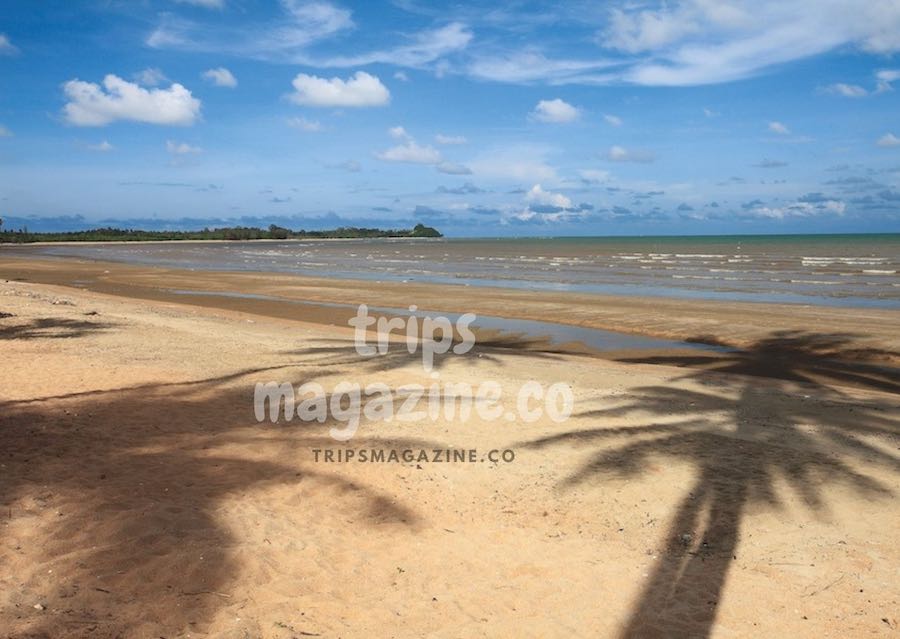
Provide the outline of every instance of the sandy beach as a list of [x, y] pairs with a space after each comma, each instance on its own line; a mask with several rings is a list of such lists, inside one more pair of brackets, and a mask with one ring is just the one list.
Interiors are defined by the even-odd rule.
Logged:
[[[625, 297], [309, 278], [259, 273], [195, 272], [110, 263], [3, 255], [0, 269], [0, 636], [11, 637], [745, 637], [889, 637], [900, 633], [900, 375], [900, 323], [894, 310]], [[570, 385], [576, 404], [566, 421], [420, 419], [411, 422], [364, 420], [348, 443], [330, 437], [333, 422], [257, 422], [252, 395], [257, 382], [319, 383], [330, 393], [339, 382], [383, 383], [396, 393], [407, 383], [432, 384], [419, 355], [394, 347], [384, 356], [363, 358], [354, 350], [347, 306], [362, 303], [563, 323], [662, 338], [727, 345], [737, 350], [594, 351], [577, 345], [554, 346], [528, 336], [502, 335], [480, 340], [469, 354], [440, 357], [435, 369], [441, 382], [496, 381], [509, 398], [529, 380]], [[475, 451], [475, 461], [328, 462], [322, 452], [351, 450]], [[512, 461], [485, 459], [489, 451], [513, 451]]]

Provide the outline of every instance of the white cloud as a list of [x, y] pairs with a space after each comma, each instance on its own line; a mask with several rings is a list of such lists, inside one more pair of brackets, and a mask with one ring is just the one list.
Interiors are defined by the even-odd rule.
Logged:
[[396, 126], [388, 129], [388, 134], [393, 138], [403, 143], [375, 154], [375, 157], [383, 161], [415, 164], [432, 165], [439, 172], [454, 175], [469, 175], [472, 171], [467, 166], [451, 162], [444, 159], [440, 151], [429, 145], [422, 146], [401, 126]]
[[817, 55], [842, 47], [851, 46], [871, 53], [890, 53], [900, 50], [900, 4], [893, 0], [822, 0], [812, 3], [808, 0], [734, 0], [728, 3], [705, 0], [680, 0], [652, 8], [643, 3], [635, 3], [625, 9], [612, 9], [610, 23], [598, 38], [600, 46], [633, 55], [636, 62], [622, 74], [625, 79], [639, 84], [658, 85], [697, 85], [731, 81], [751, 76], [776, 65]]
[[206, 23], [188, 21], [169, 14], [163, 14], [160, 23], [146, 39], [146, 44], [151, 47], [228, 54], [259, 59], [304, 62], [301, 55], [305, 47], [354, 27], [350, 11], [335, 6], [326, 2], [307, 2], [300, 0], [279, 0], [284, 15], [267, 22], [242, 22], [239, 26], [210, 28]]
[[623, 125], [623, 120], [619, 117], [614, 115], [608, 114], [604, 114], [603, 117], [606, 122], [612, 126], [619, 127]]
[[643, 150], [627, 149], [621, 146], [615, 145], [610, 148], [607, 154], [607, 158], [611, 161], [620, 162], [649, 163], [654, 161], [655, 157], [651, 152]]
[[445, 135], [443, 134], [439, 133], [435, 135], [435, 140], [438, 144], [447, 145], [460, 145], [465, 144], [469, 141], [463, 136]]
[[292, 117], [287, 120], [288, 125], [299, 130], [307, 132], [318, 132], [324, 130], [320, 122], [316, 120], [312, 120], [302, 117]]
[[238, 82], [234, 75], [226, 68], [222, 67], [217, 67], [219, 68], [210, 69], [204, 72], [202, 76], [217, 86], [231, 88], [237, 87]]
[[168, 79], [162, 71], [158, 68], [147, 68], [133, 75], [139, 84], [150, 87], [155, 87], [168, 81]]
[[436, 29], [423, 31], [414, 35], [410, 44], [402, 45], [389, 49], [351, 56], [338, 56], [320, 59], [304, 57], [305, 63], [315, 66], [334, 67], [354, 67], [372, 64], [387, 64], [415, 68], [424, 68], [450, 54], [464, 50], [469, 44], [474, 36], [466, 25], [459, 22], [454, 22]]
[[523, 83], [546, 82], [550, 84], [584, 83], [588, 84], [605, 83], [615, 80], [617, 76], [613, 74], [599, 74], [597, 72], [621, 65], [619, 61], [609, 60], [590, 61], [586, 60], [550, 59], [540, 52], [535, 50], [521, 51], [517, 50], [506, 54], [494, 55], [476, 55], [473, 62], [467, 68], [468, 73], [478, 79], [512, 83]]
[[96, 152], [108, 152], [113, 151], [115, 147], [107, 141], [103, 139], [100, 143], [86, 146], [88, 150]]
[[777, 121], [770, 121], [768, 124], [768, 128], [770, 131], [780, 135], [789, 135], [790, 131], [788, 127], [782, 123]]
[[201, 102], [192, 96], [191, 92], [180, 84], [174, 83], [167, 89], [146, 89], [111, 74], [104, 77], [103, 86], [79, 80], [72, 80], [64, 83], [64, 92], [69, 101], [64, 108], [65, 117], [69, 123], [79, 126], [102, 126], [118, 120], [127, 120], [162, 125], [191, 125], [200, 115]]
[[391, 137], [395, 139], [404, 140], [412, 140], [412, 136], [401, 126], [396, 126], [389, 129], [388, 132]]
[[534, 204], [547, 205], [562, 208], [571, 208], [572, 204], [571, 200], [566, 196], [561, 194], [543, 190], [540, 184], [536, 184], [525, 194], [525, 201]]
[[862, 86], [843, 83], [835, 83], [824, 88], [825, 92], [836, 95], [853, 98], [868, 96], [868, 91]]
[[823, 201], [814, 203], [802, 201], [796, 201], [783, 206], [766, 206], [761, 204], [741, 212], [740, 217], [772, 219], [803, 218], [827, 215], [843, 215], [846, 209], [846, 205], [843, 201], [827, 199]]
[[396, 71], [393, 75], [394, 79], [404, 82], [408, 82], [409, 78], [407, 74], [403, 71]]
[[436, 149], [430, 146], [421, 146], [411, 139], [401, 145], [397, 145], [375, 155], [377, 158], [384, 161], [420, 164], [436, 165], [442, 162], [442, 158], [440, 152]]
[[894, 90], [891, 83], [900, 79], [900, 70], [887, 69], [885, 70], [881, 70], [876, 73], [877, 84], [876, 91], [878, 93]]
[[319, 107], [356, 107], [385, 106], [390, 100], [390, 93], [377, 77], [362, 71], [358, 71], [346, 81], [336, 77], [329, 79], [299, 73], [292, 82], [295, 92], [289, 96], [292, 101], [299, 105]]
[[577, 120], [580, 116], [580, 110], [572, 105], [558, 98], [551, 100], [542, 100], [538, 102], [534, 110], [531, 114], [532, 118], [538, 121], [548, 123], [569, 123]]
[[0, 137], [13, 137], [13, 135], [12, 131], [5, 126], [4, 125], [0, 125]]
[[877, 140], [877, 145], [883, 147], [893, 147], [900, 146], [900, 138], [889, 132]]
[[19, 53], [19, 49], [11, 43], [7, 35], [0, 33], [0, 55], [14, 55]]
[[166, 141], [166, 149], [170, 154], [177, 155], [182, 155], [197, 154], [202, 152], [202, 149], [198, 147], [189, 145], [188, 143], [183, 142], [179, 143], [171, 140]]
[[184, 4], [188, 4], [208, 8], [214, 8], [219, 9], [224, 7], [224, 0], [175, 0], [176, 2]]
[[718, 116], [721, 114], [720, 113], [708, 108], [704, 107], [702, 111], [705, 117], [709, 118], [713, 118]]

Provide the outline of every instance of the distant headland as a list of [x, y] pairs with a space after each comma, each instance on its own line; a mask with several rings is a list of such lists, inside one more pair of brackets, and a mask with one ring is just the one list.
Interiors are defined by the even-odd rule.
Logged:
[[60, 232], [30, 232], [26, 229], [0, 231], [0, 243], [72, 242], [177, 241], [229, 240], [234, 241], [260, 240], [393, 238], [439, 238], [444, 236], [437, 229], [417, 223], [412, 229], [384, 229], [355, 227], [340, 227], [330, 230], [293, 230], [272, 224], [267, 229], [240, 226], [188, 231], [156, 231], [107, 227], [87, 230]]

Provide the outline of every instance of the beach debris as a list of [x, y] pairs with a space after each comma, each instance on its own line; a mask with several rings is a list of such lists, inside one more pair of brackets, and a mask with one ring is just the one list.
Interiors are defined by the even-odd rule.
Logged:
[[38, 603], [33, 606], [34, 610], [42, 611], [46, 610], [46, 606], [40, 603]]
[[685, 546], [689, 546], [693, 540], [693, 535], [689, 533], [684, 533], [679, 536], [679, 540], [681, 544]]

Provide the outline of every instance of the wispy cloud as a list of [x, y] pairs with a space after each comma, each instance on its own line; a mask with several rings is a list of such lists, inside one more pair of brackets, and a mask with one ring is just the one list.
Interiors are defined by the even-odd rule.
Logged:
[[0, 55], [15, 55], [19, 53], [18, 47], [14, 46], [6, 34], [0, 33]]
[[217, 68], [209, 69], [203, 73], [203, 77], [219, 87], [234, 88], [238, 87], [238, 81], [228, 68], [220, 67]]
[[91, 144], [87, 145], [87, 149], [91, 151], [98, 152], [110, 152], [116, 148], [106, 140], [104, 140], [96, 144]]
[[610, 161], [619, 162], [650, 163], [655, 160], [654, 154], [650, 151], [638, 149], [627, 149], [621, 146], [611, 146], [607, 153], [607, 157]]
[[173, 155], [183, 155], [198, 154], [202, 152], [201, 147], [193, 146], [185, 142], [176, 142], [169, 139], [166, 143], [166, 148], [167, 152]]
[[876, 144], [881, 147], [895, 147], [900, 146], [900, 139], [891, 132], [887, 133], [877, 140]]
[[212, 26], [205, 22], [196, 22], [163, 13], [160, 23], [147, 37], [146, 44], [154, 48], [229, 54], [254, 58], [290, 62], [302, 55], [308, 46], [354, 27], [350, 11], [325, 2], [303, 2], [299, 0], [280, 0], [283, 18], [266, 22], [243, 23], [239, 26], [216, 25]]
[[466, 144], [468, 140], [464, 136], [454, 135], [446, 135], [439, 133], [435, 135], [435, 140], [438, 144], [445, 145], [459, 145]]
[[767, 126], [768, 130], [774, 133], [781, 135], [790, 135], [790, 130], [787, 126], [782, 123], [778, 121], [770, 121]]

